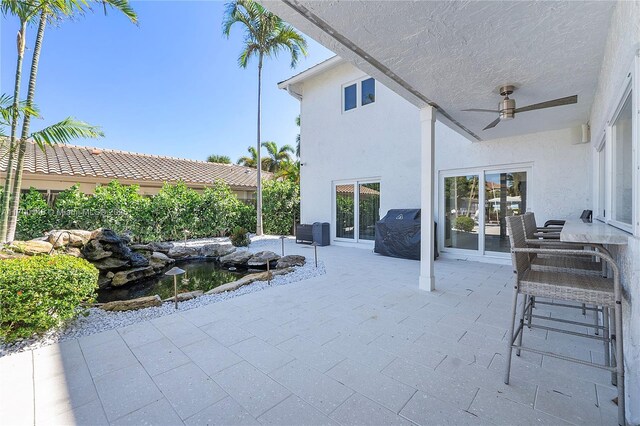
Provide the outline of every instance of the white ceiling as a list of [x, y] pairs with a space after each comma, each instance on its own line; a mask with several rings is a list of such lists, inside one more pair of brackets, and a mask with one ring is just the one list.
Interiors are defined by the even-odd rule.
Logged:
[[[304, 32], [376, 78], [418, 106], [422, 106], [428, 101], [436, 104], [454, 120], [484, 140], [574, 126], [587, 122], [596, 87], [612, 10], [616, 5], [612, 2], [588, 2], [566, 1], [559, 2], [443, 1], [276, 1], [264, 0], [265, 6]], [[488, 113], [461, 112], [466, 108], [496, 109], [500, 98], [496, 88], [506, 83], [514, 83], [518, 88], [512, 97], [516, 99], [518, 107], [553, 99], [578, 94], [578, 104], [518, 114], [514, 120], [503, 122], [493, 129], [485, 131], [481, 129], [498, 116]], [[309, 12], [306, 17], [300, 14], [302, 7]]]

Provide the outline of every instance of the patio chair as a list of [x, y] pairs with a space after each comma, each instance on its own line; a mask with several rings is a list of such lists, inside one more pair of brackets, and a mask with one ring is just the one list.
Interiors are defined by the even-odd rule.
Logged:
[[[512, 353], [514, 348], [518, 356], [522, 350], [581, 364], [608, 370], [615, 376], [618, 393], [618, 423], [625, 426], [624, 407], [624, 369], [623, 354], [621, 290], [618, 267], [612, 258], [606, 253], [599, 251], [552, 249], [527, 246], [525, 233], [519, 217], [506, 217], [509, 234], [514, 272], [514, 292], [511, 321], [509, 326], [506, 369], [504, 383], [509, 384]], [[605, 363], [599, 364], [568, 356], [526, 346], [522, 344], [525, 325], [525, 314], [530, 308], [529, 303], [530, 297], [541, 297], [558, 301], [573, 302], [603, 307], [603, 326], [597, 326], [603, 330], [603, 337], [532, 323], [530, 327], [604, 341]], [[564, 272], [538, 271], [532, 269], [530, 258], [531, 254], [538, 255], [550, 255], [596, 257], [608, 264], [613, 272], [613, 278], [607, 278], [597, 275], [589, 275]], [[558, 321], [562, 323], [592, 327], [592, 325], [558, 318], [541, 317], [533, 316], [537, 319]], [[518, 308], [518, 298], [523, 295], [522, 309], [518, 326], [516, 329], [516, 316]], [[610, 309], [614, 312], [614, 329], [610, 335], [608, 314]], [[610, 341], [615, 341], [615, 347], [611, 347], [613, 356], [609, 357]], [[580, 307], [566, 304], [570, 309]]]
[[[560, 256], [530, 255], [533, 270], [545, 270], [555, 272], [569, 272], [589, 274], [602, 274], [606, 277], [606, 263], [602, 262], [598, 263], [584, 258], [572, 256]], [[602, 245], [583, 243], [578, 244], [559, 241], [560, 236], [559, 232], [555, 233], [540, 233], [536, 231], [540, 229], [536, 225], [535, 217], [533, 212], [527, 212], [521, 216], [522, 224], [526, 237], [526, 243], [530, 246], [536, 246], [550, 249], [554, 248], [561, 249], [574, 249], [581, 250], [586, 247], [590, 247], [596, 250], [602, 251], [611, 256]], [[597, 307], [588, 309], [586, 305], [582, 305], [582, 312], [585, 316], [588, 310], [593, 310], [595, 314], [594, 318], [595, 330], [595, 334], [599, 335], [598, 322], [598, 313], [602, 311]], [[533, 298], [531, 304], [535, 307], [535, 298]], [[554, 305], [552, 302], [540, 302], [543, 303]]]

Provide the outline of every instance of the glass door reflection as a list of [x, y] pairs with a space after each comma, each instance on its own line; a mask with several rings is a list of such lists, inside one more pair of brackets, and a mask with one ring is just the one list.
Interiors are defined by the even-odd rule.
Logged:
[[380, 182], [375, 183], [361, 183], [357, 186], [359, 187], [358, 196], [359, 201], [358, 204], [359, 215], [358, 230], [359, 239], [364, 240], [375, 240], [375, 224], [380, 219], [379, 215], [380, 203]]
[[349, 184], [345, 185], [335, 185], [336, 197], [336, 237], [339, 238], [355, 239], [355, 221], [354, 184]]
[[444, 206], [445, 226], [444, 247], [474, 250], [478, 250], [479, 214], [479, 175], [468, 175], [466, 176], [460, 176], [446, 177], [444, 180], [445, 205]]
[[498, 252], [509, 252], [510, 248], [505, 219], [508, 216], [520, 215], [527, 211], [526, 210], [527, 172], [487, 172], [485, 176], [484, 234], [485, 251]]

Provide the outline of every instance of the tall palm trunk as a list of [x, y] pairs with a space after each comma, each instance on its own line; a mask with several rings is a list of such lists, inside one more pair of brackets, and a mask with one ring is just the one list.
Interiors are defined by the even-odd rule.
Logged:
[[9, 213], [9, 203], [11, 194], [12, 182], [14, 178], [14, 152], [16, 148], [16, 136], [19, 114], [19, 94], [21, 81], [22, 67], [26, 42], [26, 21], [22, 21], [21, 26], [17, 38], [17, 63], [16, 67], [12, 117], [11, 118], [11, 128], [9, 150], [9, 154], [7, 166], [7, 174], [5, 180], [1, 199], [0, 222], [0, 242], [6, 242]]
[[[30, 114], [25, 111], [16, 165], [16, 173], [11, 194], [9, 213], [9, 219], [6, 238], [7, 241], [13, 241], [15, 236], [22, 181], [24, 161], [26, 150], [30, 126]], [[36, 37], [31, 67], [26, 103], [27, 109], [32, 109], [34, 100], [39, 58], [43, 39], [47, 21], [47, 9], [43, 8], [41, 15]]]
[[256, 205], [257, 209], [257, 218], [256, 233], [258, 236], [263, 235], [262, 208], [262, 194], [261, 171], [262, 167], [261, 152], [261, 77], [263, 58], [263, 54], [260, 52], [258, 67], [258, 94], [257, 101], [258, 105], [257, 120], [257, 194], [257, 201]]

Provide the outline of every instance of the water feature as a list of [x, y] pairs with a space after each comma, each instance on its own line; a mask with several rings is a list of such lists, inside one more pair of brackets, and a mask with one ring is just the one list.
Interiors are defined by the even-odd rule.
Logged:
[[[184, 275], [178, 277], [178, 293], [198, 290], [207, 291], [223, 284], [237, 280], [248, 273], [248, 271], [230, 270], [219, 267], [214, 261], [196, 260], [197, 261], [176, 262], [177, 266], [186, 271]], [[117, 300], [125, 300], [158, 294], [163, 299], [174, 297], [174, 290], [173, 277], [163, 274], [130, 286], [118, 288], [111, 288], [98, 290], [98, 302], [102, 303]]]

